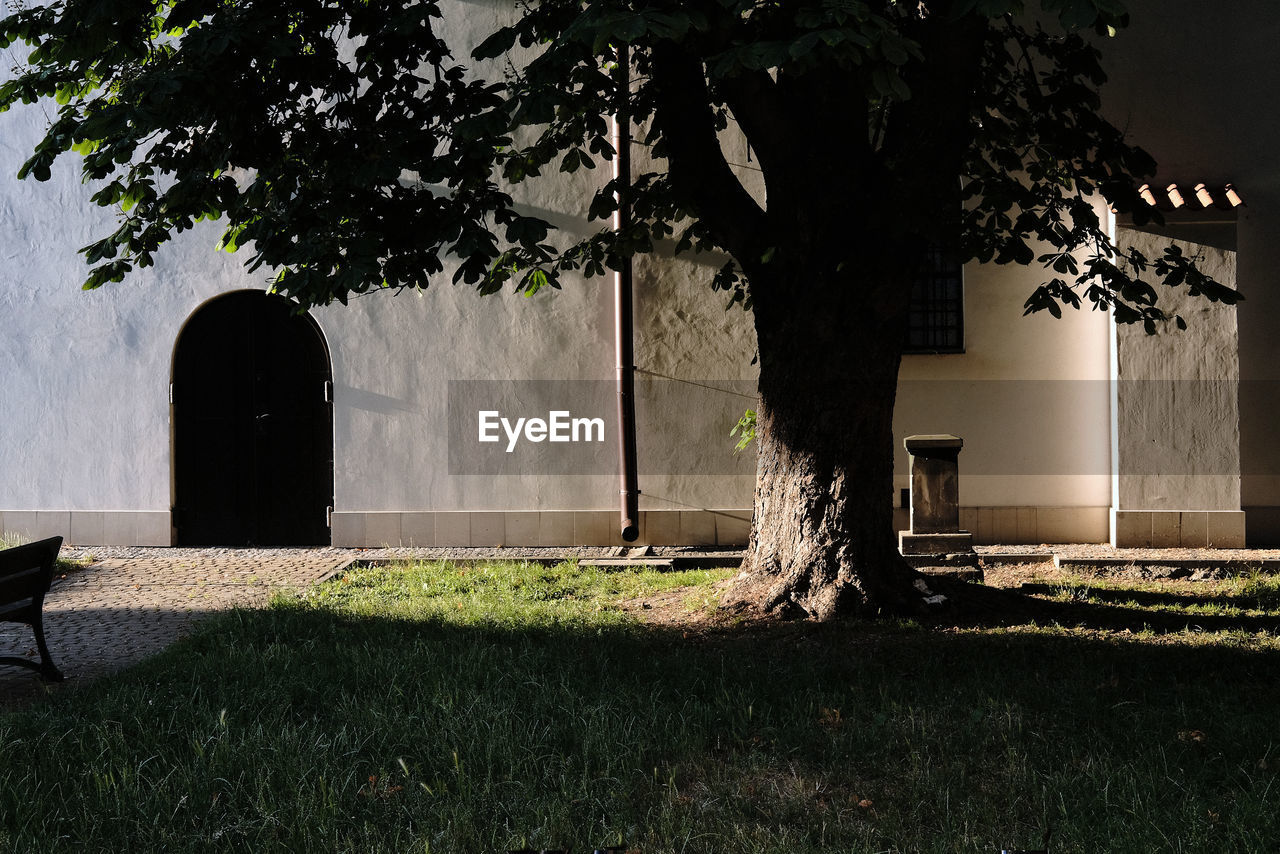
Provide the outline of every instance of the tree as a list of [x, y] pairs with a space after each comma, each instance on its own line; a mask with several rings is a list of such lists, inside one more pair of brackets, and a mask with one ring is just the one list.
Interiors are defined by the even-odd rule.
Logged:
[[[1152, 283], [1185, 284], [1212, 300], [1238, 299], [1173, 250], [1153, 259], [1111, 245], [1093, 201], [1145, 217], [1133, 180], [1155, 171], [1151, 159], [1099, 116], [1100, 54], [1077, 30], [1112, 36], [1127, 18], [1118, 0], [1042, 0], [1038, 11], [1019, 0], [599, 0], [528, 0], [469, 57], [455, 58], [441, 3], [404, 0], [57, 0], [16, 12], [0, 23], [4, 41], [34, 45], [16, 76], [0, 88], [0, 107], [52, 96], [61, 107], [21, 174], [47, 179], [52, 161], [68, 150], [82, 153], [84, 176], [103, 183], [93, 200], [124, 212], [118, 230], [85, 248], [91, 289], [148, 264], [167, 239], [203, 218], [226, 218], [225, 246], [246, 246], [250, 266], [276, 268], [275, 289], [309, 307], [377, 288], [425, 288], [442, 273], [446, 255], [460, 260], [454, 278], [490, 293], [510, 285], [532, 293], [577, 270], [594, 276], [670, 236], [684, 249], [721, 249], [733, 258], [711, 285], [753, 314], [759, 345], [758, 473], [753, 529], [743, 574], [731, 598], [767, 609], [788, 609], [819, 617], [859, 611], [920, 609], [928, 591], [897, 553], [891, 534], [892, 413], [914, 265], [931, 244], [983, 262], [1043, 265], [1047, 279], [1028, 297], [1027, 312], [1092, 305], [1151, 328], [1163, 315]], [[610, 160], [607, 115], [629, 113], [662, 169], [635, 176], [629, 187], [608, 182], [592, 201], [592, 217], [608, 218], [624, 196], [633, 211], [632, 226], [564, 246], [542, 220], [517, 213], [505, 186]], [[731, 125], [746, 138], [763, 174], [767, 202], [748, 193], [727, 163], [718, 137]], [[629, 48], [630, 85], [612, 60], [621, 46]]]

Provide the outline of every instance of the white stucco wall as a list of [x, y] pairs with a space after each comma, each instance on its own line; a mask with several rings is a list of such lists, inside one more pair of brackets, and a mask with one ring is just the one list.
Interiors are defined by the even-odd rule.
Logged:
[[[41, 107], [20, 107], [4, 117], [0, 149], [3, 272], [0, 276], [0, 313], [9, 331], [0, 337], [0, 406], [6, 413], [0, 432], [0, 511], [168, 511], [170, 504], [170, 440], [168, 390], [173, 346], [183, 324], [202, 303], [229, 290], [264, 287], [267, 275], [245, 273], [241, 257], [216, 252], [217, 226], [196, 228], [159, 255], [157, 266], [90, 294], [78, 288], [87, 270], [76, 250], [110, 228], [111, 214], [90, 206], [71, 157], [59, 163], [50, 183], [18, 182], [12, 178], [48, 119]], [[614, 375], [612, 290], [608, 279], [570, 280], [562, 291], [546, 290], [530, 300], [512, 293], [482, 298], [465, 286], [451, 287], [446, 270], [441, 285], [425, 293], [375, 294], [313, 312], [329, 344], [334, 375], [335, 507], [340, 511], [437, 510], [552, 510], [611, 509], [617, 505], [617, 475], [450, 476], [447, 467], [447, 382], [456, 379], [612, 379]], [[654, 261], [636, 265], [636, 364], [646, 374], [680, 380], [750, 380], [754, 338], [747, 315], [727, 312], [705, 286], [715, 268], [695, 261]], [[752, 479], [749, 475], [684, 475], [663, 473], [642, 482], [645, 504], [656, 509], [750, 506]], [[544, 214], [571, 232], [586, 233], [585, 210], [595, 186], [606, 177], [599, 171], [522, 189], [526, 210]], [[730, 421], [718, 431], [708, 453], [731, 456]], [[669, 422], [672, 441], [690, 441], [677, 422], [641, 410], [642, 423]]]
[[[12, 177], [48, 119], [43, 108], [19, 107], [4, 120], [0, 149], [4, 222], [0, 243], [7, 264], [0, 282], [0, 313], [15, 331], [0, 338], [0, 398], [8, 414], [0, 433], [0, 512], [150, 513], [158, 525], [171, 503], [169, 379], [173, 347], [184, 322], [208, 299], [235, 289], [264, 287], [267, 275], [245, 273], [239, 257], [216, 252], [217, 226], [196, 228], [158, 256], [158, 265], [92, 294], [78, 290], [86, 270], [76, 250], [108, 229], [112, 214], [89, 206], [72, 157], [59, 163], [49, 183], [17, 182]], [[461, 379], [613, 379], [612, 298], [608, 280], [590, 280], [526, 299], [511, 293], [482, 299], [465, 287], [441, 286], [423, 294], [375, 294], [313, 312], [329, 344], [334, 378], [335, 509], [340, 512], [612, 510], [617, 504], [617, 475], [460, 475], [448, 473], [447, 381]], [[1034, 284], [1020, 267], [970, 268], [966, 283], [966, 355], [906, 358], [897, 434], [947, 430], [966, 437], [962, 501], [969, 505], [1105, 505], [1104, 416], [1087, 381], [1105, 377], [1105, 347], [1097, 315], [1021, 318], [1021, 304]], [[733, 458], [728, 430], [735, 414], [750, 406], [754, 339], [749, 318], [706, 287], [721, 259], [672, 259], [662, 246], [657, 256], [636, 264], [636, 353], [641, 425], [662, 434], [655, 442], [697, 442], [701, 456], [727, 460], [718, 476], [648, 470], [642, 453], [641, 503], [648, 510], [750, 507], [753, 487], [750, 458]], [[585, 211], [602, 171], [520, 187], [519, 202], [571, 232], [586, 233]], [[731, 415], [721, 428], [690, 436], [686, 420], [645, 406], [650, 385], [674, 382], [725, 389], [710, 393]], [[1029, 380], [1040, 394], [1065, 382], [1072, 392], [1041, 407], [1026, 408]], [[496, 4], [468, 4], [470, 32], [490, 26]], [[748, 183], [759, 182], [742, 151], [740, 170]]]
[[[217, 227], [199, 228], [159, 256], [159, 265], [93, 294], [77, 289], [86, 269], [75, 250], [110, 227], [110, 213], [89, 208], [71, 158], [57, 166], [53, 181], [43, 185], [11, 179], [47, 119], [42, 107], [20, 107], [0, 121], [0, 315], [7, 327], [0, 344], [0, 511], [166, 511], [170, 505], [169, 379], [172, 348], [183, 323], [204, 301], [229, 290], [263, 287], [266, 276], [245, 274], [239, 257], [213, 252]], [[608, 281], [592, 279], [529, 300], [510, 294], [482, 299], [466, 288], [445, 284], [425, 294], [373, 295], [314, 313], [330, 346], [335, 382], [335, 498], [338, 512], [610, 510], [618, 504], [616, 475], [450, 475], [447, 466], [447, 384], [450, 379], [613, 379], [612, 308]], [[1111, 504], [1108, 390], [1108, 320], [1100, 311], [1022, 317], [1023, 303], [1040, 278], [1027, 268], [970, 265], [965, 274], [965, 354], [905, 357], [895, 425], [900, 485], [906, 486], [905, 434], [949, 432], [962, 436], [961, 504], [969, 508], [1058, 508], [1058, 528], [1073, 539], [1097, 528], [1097, 510]], [[1171, 169], [1186, 167], [1198, 179], [1235, 180], [1249, 197], [1240, 225], [1240, 285], [1250, 299], [1239, 315], [1242, 380], [1280, 380], [1272, 352], [1280, 301], [1267, 286], [1280, 264], [1280, 243], [1274, 240], [1280, 188], [1275, 166], [1255, 152], [1274, 149], [1277, 114], [1255, 110], [1259, 97], [1243, 87], [1226, 102], [1218, 97], [1232, 79], [1270, 79], [1254, 52], [1277, 31], [1269, 6], [1253, 2], [1239, 8], [1259, 19], [1236, 52], [1197, 64], [1187, 15], [1202, 15], [1204, 27], [1216, 27], [1220, 12], [1182, 0], [1146, 27], [1137, 3], [1132, 54], [1120, 63], [1112, 116], [1136, 132], [1179, 141], [1161, 147], [1141, 138]], [[712, 259], [674, 261], [660, 254], [636, 266], [636, 356], [641, 390], [656, 381], [724, 385], [725, 407], [751, 404], [725, 381], [751, 382], [754, 338], [746, 314], [723, 311], [723, 298], [705, 287], [716, 266]], [[1270, 437], [1273, 406], [1260, 383], [1250, 398], [1241, 392], [1242, 502], [1274, 509], [1280, 533], [1280, 454]], [[642, 457], [641, 506], [651, 510], [748, 507], [754, 482], [750, 474], [646, 473]], [[606, 176], [600, 173], [520, 187], [519, 201], [565, 228], [581, 231], [592, 188]], [[489, 29], [503, 3], [468, 2], [460, 31], [471, 36]], [[1152, 73], [1150, 51], [1164, 43], [1186, 65], [1174, 75]], [[733, 443], [725, 436], [695, 438], [709, 455], [725, 455]], [[664, 441], [691, 441], [681, 425], [671, 418]], [[641, 423], [664, 423], [641, 397]], [[1028, 538], [1051, 539], [1032, 524]], [[1238, 140], [1247, 126], [1251, 145]]]
[[0, 194], [0, 313], [6, 328], [0, 339], [0, 379], [5, 416], [0, 434], [0, 509], [168, 509], [168, 349], [160, 339], [176, 334], [174, 306], [194, 297], [168, 267], [149, 271], [113, 290], [84, 293], [77, 289], [86, 269], [74, 251], [110, 228], [110, 214], [86, 208], [89, 193], [67, 163], [59, 163], [50, 183], [18, 182], [13, 178], [46, 120], [43, 108], [17, 107], [6, 118], [0, 144], [0, 175], [4, 175], [4, 192]]
[[1280, 543], [1280, 457], [1273, 429], [1280, 415], [1280, 361], [1276, 357], [1276, 330], [1280, 328], [1280, 291], [1276, 287], [1280, 258], [1280, 164], [1272, 154], [1280, 145], [1280, 113], [1273, 108], [1280, 96], [1280, 74], [1271, 58], [1280, 30], [1280, 14], [1268, 0], [1240, 0], [1226, 5], [1187, 0], [1133, 0], [1132, 25], [1117, 41], [1122, 49], [1109, 52], [1106, 115], [1152, 153], [1161, 166], [1152, 186], [1204, 181], [1211, 185], [1233, 182], [1245, 200], [1237, 221], [1238, 287], [1246, 298], [1237, 311], [1239, 341], [1240, 499], [1247, 516], [1247, 539], [1258, 546]]
[[907, 462], [901, 439], [912, 434], [953, 433], [966, 441], [960, 456], [960, 501], [963, 506], [1104, 507], [1109, 504], [1108, 318], [1100, 312], [1065, 310], [1061, 320], [1044, 313], [1023, 317], [1023, 304], [1039, 281], [1035, 268], [970, 264], [965, 267], [965, 353], [952, 355], [912, 355], [904, 356], [895, 422], [898, 486], [906, 486]]
[[[1139, 324], [1118, 327], [1119, 507], [1123, 509], [1236, 511], [1240, 509], [1240, 443], [1238, 400], [1239, 362], [1236, 308], [1189, 296], [1186, 286], [1173, 290], [1160, 288], [1162, 304], [1169, 313], [1182, 316], [1188, 327], [1181, 331], [1171, 322], [1160, 325], [1156, 335], [1148, 335]], [[1187, 257], [1199, 258], [1199, 269], [1225, 285], [1236, 285], [1236, 253], [1122, 228], [1118, 238], [1124, 245], [1137, 247], [1149, 260], [1159, 257], [1170, 244], [1178, 247]]]

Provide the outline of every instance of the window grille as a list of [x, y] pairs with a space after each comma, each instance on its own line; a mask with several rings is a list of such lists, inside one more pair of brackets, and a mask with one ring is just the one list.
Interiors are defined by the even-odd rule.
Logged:
[[962, 266], [954, 256], [938, 247], [930, 247], [913, 281], [905, 353], [959, 353], [964, 351], [963, 318], [963, 279]]

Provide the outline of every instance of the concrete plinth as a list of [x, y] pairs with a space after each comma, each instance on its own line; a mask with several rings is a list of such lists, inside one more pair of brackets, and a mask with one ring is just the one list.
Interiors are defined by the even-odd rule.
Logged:
[[930, 564], [914, 567], [917, 571], [926, 576], [949, 578], [962, 581], [977, 583], [982, 583], [985, 577], [982, 568], [977, 565], [934, 565]]
[[959, 531], [958, 456], [964, 442], [958, 437], [948, 434], [907, 436], [904, 444], [909, 455], [911, 476], [910, 501], [910, 529], [913, 534], [948, 533]]
[[967, 552], [973, 552], [973, 540], [972, 533], [967, 531], [958, 531], [946, 533], [923, 534], [906, 531], [899, 531], [899, 550], [904, 555], [932, 555]]
[[980, 582], [984, 580], [983, 570], [980, 564], [978, 555], [973, 551], [952, 553], [903, 555], [908, 564], [922, 574], [954, 578], [967, 581]]
[[947, 434], [907, 436], [904, 443], [910, 457], [911, 477], [910, 500], [910, 531], [899, 531], [899, 550], [913, 567], [926, 574], [947, 576], [981, 582], [982, 574], [973, 546], [973, 535], [959, 528], [958, 455], [964, 443], [959, 437]]

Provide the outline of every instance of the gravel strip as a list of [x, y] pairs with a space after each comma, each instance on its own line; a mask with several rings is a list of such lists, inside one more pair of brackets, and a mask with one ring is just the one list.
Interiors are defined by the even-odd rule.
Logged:
[[1117, 563], [1156, 563], [1173, 560], [1199, 560], [1219, 562], [1255, 562], [1280, 559], [1280, 549], [1159, 548], [1114, 548], [1107, 544], [1056, 544], [1022, 545], [1003, 544], [978, 546], [974, 549], [980, 554], [1010, 552], [1055, 555], [1062, 559], [1080, 559], [1113, 560]]
[[[605, 558], [626, 556], [630, 547], [522, 547], [348, 548], [328, 547], [306, 548], [202, 548], [91, 546], [64, 546], [60, 556], [73, 560], [127, 559], [190, 560], [223, 558], [257, 560], [300, 558], [397, 559], [439, 560], [446, 559], [471, 560], [488, 558], [503, 559], [534, 557], [542, 559], [566, 558]], [[1019, 554], [1043, 555], [1047, 560], [1055, 554], [1064, 559], [1104, 559], [1123, 563], [1140, 562], [1157, 563], [1161, 561], [1190, 559], [1226, 562], [1255, 562], [1263, 560], [1280, 560], [1280, 549], [1146, 548], [1113, 548], [1106, 544], [995, 544], [974, 546], [978, 555]], [[741, 557], [741, 550], [696, 546], [666, 547], [650, 547], [648, 554], [663, 557], [689, 555], [722, 554], [728, 559]]]
[[[305, 548], [215, 548], [92, 546], [64, 546], [59, 556], [68, 560], [139, 559], [182, 561], [212, 559], [267, 560], [300, 558], [372, 560], [382, 559], [437, 560], [515, 559], [523, 557], [543, 559], [593, 558], [627, 557], [630, 551], [644, 547], [583, 546], [569, 547], [519, 547], [349, 548], [327, 547]], [[680, 547], [650, 547], [646, 555], [667, 557], [687, 555], [722, 554], [728, 559], [741, 558], [741, 550], [700, 546]]]

